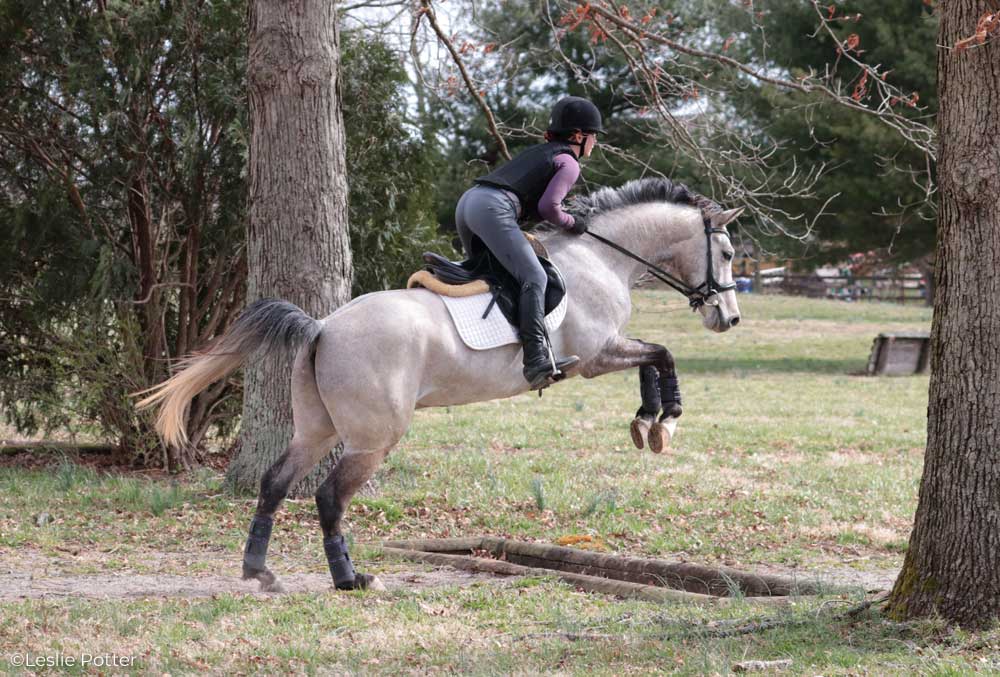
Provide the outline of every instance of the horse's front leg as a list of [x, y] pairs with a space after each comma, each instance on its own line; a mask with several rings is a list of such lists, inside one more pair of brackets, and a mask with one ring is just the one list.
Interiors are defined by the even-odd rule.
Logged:
[[647, 439], [652, 451], [659, 453], [668, 447], [676, 429], [678, 419], [682, 413], [680, 391], [673, 357], [666, 347], [644, 341], [617, 336], [605, 348], [600, 354], [581, 369], [581, 374], [587, 378], [635, 367], [639, 367], [641, 404], [630, 427], [633, 442], [640, 450]]
[[[649, 352], [654, 363], [640, 366], [640, 391], [643, 403], [633, 421], [630, 429], [633, 442], [641, 450], [643, 437], [648, 441], [650, 449], [655, 453], [660, 453], [669, 447], [676, 430], [679, 418], [682, 414], [681, 397], [674, 359], [666, 347], [656, 344], [639, 341]], [[659, 420], [655, 417], [659, 411]]]
[[677, 428], [678, 420], [683, 412], [681, 404], [681, 395], [678, 382], [671, 355], [669, 367], [660, 367], [657, 383], [662, 405], [662, 412], [656, 422], [651, 424], [648, 434], [650, 449], [656, 453], [661, 453], [664, 449], [668, 448]]
[[655, 366], [649, 365], [639, 366], [641, 403], [630, 426], [630, 435], [635, 446], [639, 449], [643, 449], [651, 427], [657, 422], [657, 416], [663, 404], [658, 386], [659, 371]]

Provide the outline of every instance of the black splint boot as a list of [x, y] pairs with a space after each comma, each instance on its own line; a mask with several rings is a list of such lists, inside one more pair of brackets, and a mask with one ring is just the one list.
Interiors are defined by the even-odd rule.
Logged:
[[255, 573], [266, 570], [266, 555], [273, 525], [273, 518], [262, 516], [255, 516], [251, 522], [244, 552], [243, 565], [244, 578], [252, 577]]
[[349, 556], [346, 542], [342, 534], [323, 539], [323, 544], [330, 571], [337, 589], [347, 590], [356, 589], [356, 573]]
[[519, 299], [519, 333], [523, 348], [523, 373], [532, 390], [541, 389], [565, 377], [565, 371], [579, 362], [579, 358], [575, 355], [556, 360], [549, 346], [544, 325], [544, 296], [541, 288], [537, 284], [522, 284]]
[[323, 544], [329, 567], [336, 590], [359, 590], [373, 588], [381, 590], [385, 589], [374, 575], [356, 572], [349, 555], [347, 545], [343, 535], [336, 535], [324, 538]]

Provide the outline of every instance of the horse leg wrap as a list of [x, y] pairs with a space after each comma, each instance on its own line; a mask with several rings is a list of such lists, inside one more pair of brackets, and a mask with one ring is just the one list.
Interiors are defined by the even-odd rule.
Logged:
[[265, 569], [266, 555], [273, 525], [273, 518], [259, 516], [255, 516], [251, 523], [244, 553], [243, 563], [245, 567], [259, 571]]
[[329, 567], [336, 589], [354, 589], [356, 574], [348, 553], [347, 545], [342, 534], [324, 539], [323, 544]]
[[679, 417], [682, 411], [681, 407], [682, 401], [677, 376], [661, 375], [658, 380], [658, 387], [663, 407], [663, 413], [660, 418], [661, 422], [664, 418], [671, 417]]
[[660, 410], [661, 406], [661, 396], [657, 381], [658, 375], [658, 370], [653, 366], [647, 365], [639, 368], [640, 378], [640, 392], [642, 400], [642, 405], [636, 413], [636, 417], [649, 418], [655, 417]]

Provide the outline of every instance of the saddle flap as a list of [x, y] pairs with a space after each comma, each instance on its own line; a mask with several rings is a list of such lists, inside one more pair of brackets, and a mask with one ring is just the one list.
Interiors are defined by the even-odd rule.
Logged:
[[[502, 313], [494, 311], [483, 317], [485, 311], [492, 302], [491, 294], [481, 294], [476, 296], [460, 298], [445, 296], [440, 297], [448, 311], [464, 344], [475, 350], [486, 350], [510, 344], [518, 344], [520, 340], [516, 326], [510, 323]], [[560, 327], [568, 309], [568, 297], [564, 296], [559, 305], [544, 318], [545, 329], [553, 335]]]

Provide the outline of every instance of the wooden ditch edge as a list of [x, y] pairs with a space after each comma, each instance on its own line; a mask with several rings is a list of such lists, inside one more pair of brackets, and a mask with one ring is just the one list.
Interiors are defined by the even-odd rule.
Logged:
[[[774, 575], [758, 575], [724, 567], [718, 568], [686, 563], [673, 563], [662, 560], [618, 556], [553, 545], [523, 542], [491, 537], [458, 538], [387, 541], [382, 544], [382, 552], [390, 557], [471, 571], [507, 575], [555, 576], [588, 591], [659, 602], [678, 601], [717, 605], [730, 603], [738, 599], [732, 593], [740, 593], [744, 601], [766, 604], [784, 604], [799, 596], [820, 594], [821, 588], [834, 593], [834, 588]], [[494, 559], [472, 555], [476, 550], [488, 552]]]
[[60, 451], [75, 452], [82, 454], [113, 454], [121, 450], [118, 445], [103, 443], [86, 443], [59, 441], [15, 440], [0, 440], [0, 455], [12, 455], [23, 453], [39, 452], [44, 453], [52, 453]]

